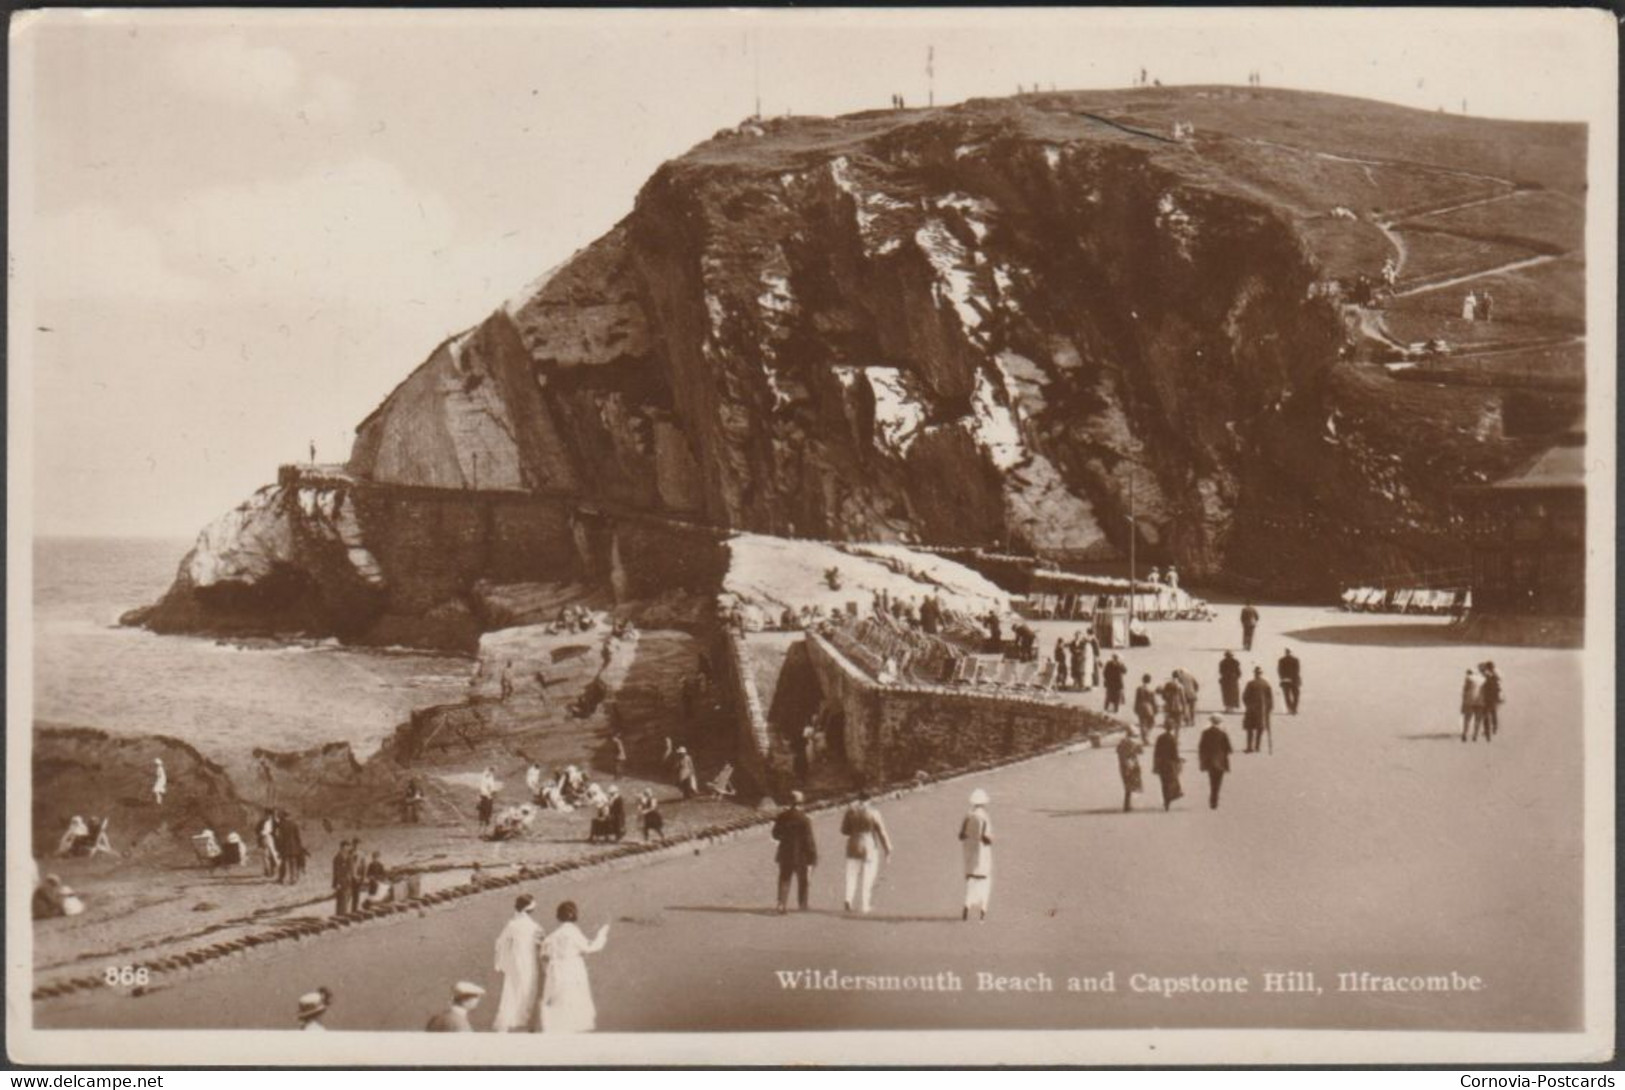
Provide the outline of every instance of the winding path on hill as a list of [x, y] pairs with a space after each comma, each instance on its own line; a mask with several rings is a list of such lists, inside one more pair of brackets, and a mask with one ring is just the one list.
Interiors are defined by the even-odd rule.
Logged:
[[1544, 254], [1519, 260], [1407, 288], [1393, 293], [1393, 298], [1404, 298], [1446, 288], [1490, 276], [1549, 263], [1572, 256], [1571, 254]]

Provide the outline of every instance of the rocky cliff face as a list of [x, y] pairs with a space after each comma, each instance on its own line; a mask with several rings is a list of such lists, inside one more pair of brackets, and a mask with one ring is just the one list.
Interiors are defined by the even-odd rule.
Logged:
[[[1451, 118], [1325, 96], [1186, 89], [1036, 96], [943, 109], [745, 123], [659, 168], [621, 224], [428, 357], [360, 426], [348, 473], [374, 485], [542, 494], [731, 529], [826, 539], [1014, 546], [1065, 559], [1109, 558], [1126, 553], [1132, 511], [1144, 556], [1200, 577], [1265, 575], [1287, 591], [1450, 559], [1449, 489], [1497, 476], [1538, 446], [1540, 435], [1504, 435], [1505, 386], [1400, 382], [1379, 364], [1396, 343], [1376, 306], [1344, 290], [1392, 254], [1398, 221], [1542, 190], [1572, 196], [1583, 187], [1584, 129]], [[342, 583], [369, 594], [365, 548], [334, 530], [323, 552], [350, 564]], [[1523, 286], [1530, 313], [1563, 287]], [[1431, 321], [1424, 309], [1405, 315], [1407, 336]], [[1450, 260], [1475, 252], [1461, 234]], [[1579, 403], [1543, 407], [1556, 420]]]

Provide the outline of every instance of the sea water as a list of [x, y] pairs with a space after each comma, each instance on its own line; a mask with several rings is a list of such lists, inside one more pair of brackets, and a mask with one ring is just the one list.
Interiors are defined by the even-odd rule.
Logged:
[[334, 741], [350, 742], [360, 758], [368, 757], [414, 708], [455, 700], [464, 692], [471, 663], [460, 657], [401, 650], [361, 650], [342, 647], [334, 641], [236, 642], [212, 638], [164, 635], [117, 626], [119, 614], [154, 601], [165, 592], [191, 542], [178, 539], [40, 538], [34, 543], [34, 721], [128, 733], [156, 733], [181, 738], [216, 760], [257, 747], [291, 751]]

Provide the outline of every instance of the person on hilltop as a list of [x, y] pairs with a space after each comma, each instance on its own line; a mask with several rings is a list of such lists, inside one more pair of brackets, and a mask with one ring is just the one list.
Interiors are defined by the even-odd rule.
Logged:
[[459, 982], [454, 985], [450, 1005], [431, 1017], [425, 1027], [427, 1032], [474, 1032], [469, 1017], [470, 1012], [477, 1007], [485, 992], [484, 988], [469, 982]]
[[776, 816], [772, 829], [772, 838], [778, 845], [774, 856], [778, 866], [777, 911], [784, 915], [788, 910], [788, 900], [792, 878], [796, 882], [799, 908], [804, 911], [809, 907], [809, 871], [817, 865], [817, 848], [811, 821], [801, 808], [805, 796], [799, 791], [791, 791], [789, 805]]
[[1229, 735], [1222, 726], [1222, 718], [1218, 715], [1210, 715], [1210, 724], [1201, 734], [1198, 747], [1199, 768], [1208, 775], [1210, 783], [1210, 809], [1218, 809], [1222, 780], [1230, 770], [1229, 759], [1233, 749]]
[[972, 909], [979, 910], [979, 920], [985, 922], [990, 901], [993, 857], [993, 828], [988, 810], [989, 798], [983, 789], [977, 788], [969, 795], [970, 810], [962, 821], [958, 836], [962, 846], [965, 881], [965, 892], [962, 920], [969, 921]]
[[1278, 679], [1287, 712], [1293, 715], [1297, 714], [1301, 692], [1302, 679], [1300, 662], [1289, 647], [1278, 661]]
[[1132, 796], [1143, 791], [1143, 781], [1140, 757], [1143, 747], [1136, 739], [1133, 729], [1125, 729], [1123, 737], [1116, 747], [1119, 770], [1124, 790], [1123, 812], [1127, 813], [1132, 810]]
[[889, 860], [892, 847], [884, 822], [879, 812], [869, 801], [867, 793], [861, 790], [843, 816], [840, 833], [847, 838], [844, 911], [851, 912], [856, 901], [859, 913], [870, 913], [873, 888], [877, 877], [882, 854]]
[[494, 969], [503, 976], [503, 986], [492, 1028], [495, 1032], [528, 1031], [532, 1026], [539, 998], [539, 949], [544, 930], [533, 919], [535, 898], [528, 893], [516, 898], [513, 913], [496, 939]]
[[1231, 651], [1227, 650], [1223, 654], [1219, 667], [1219, 678], [1222, 702], [1225, 713], [1233, 713], [1241, 708], [1241, 685], [1242, 667]]
[[1179, 800], [1183, 795], [1180, 777], [1183, 763], [1179, 755], [1177, 738], [1171, 715], [1164, 723], [1162, 734], [1158, 736], [1153, 753], [1153, 773], [1160, 779], [1165, 811], [1169, 810], [1173, 802]]
[[1244, 605], [1240, 615], [1243, 637], [1244, 650], [1251, 650], [1255, 631], [1260, 619], [1259, 613], [1249, 600]]

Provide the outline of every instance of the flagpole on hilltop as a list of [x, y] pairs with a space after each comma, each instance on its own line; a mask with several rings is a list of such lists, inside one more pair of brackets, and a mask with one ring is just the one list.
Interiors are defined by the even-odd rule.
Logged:
[[928, 49], [926, 72], [928, 79], [928, 106], [934, 106], [934, 45], [930, 45]]
[[754, 57], [754, 67], [755, 119], [760, 120], [762, 116], [761, 93], [761, 73], [760, 56], [759, 33], [752, 32], [752, 50]]

